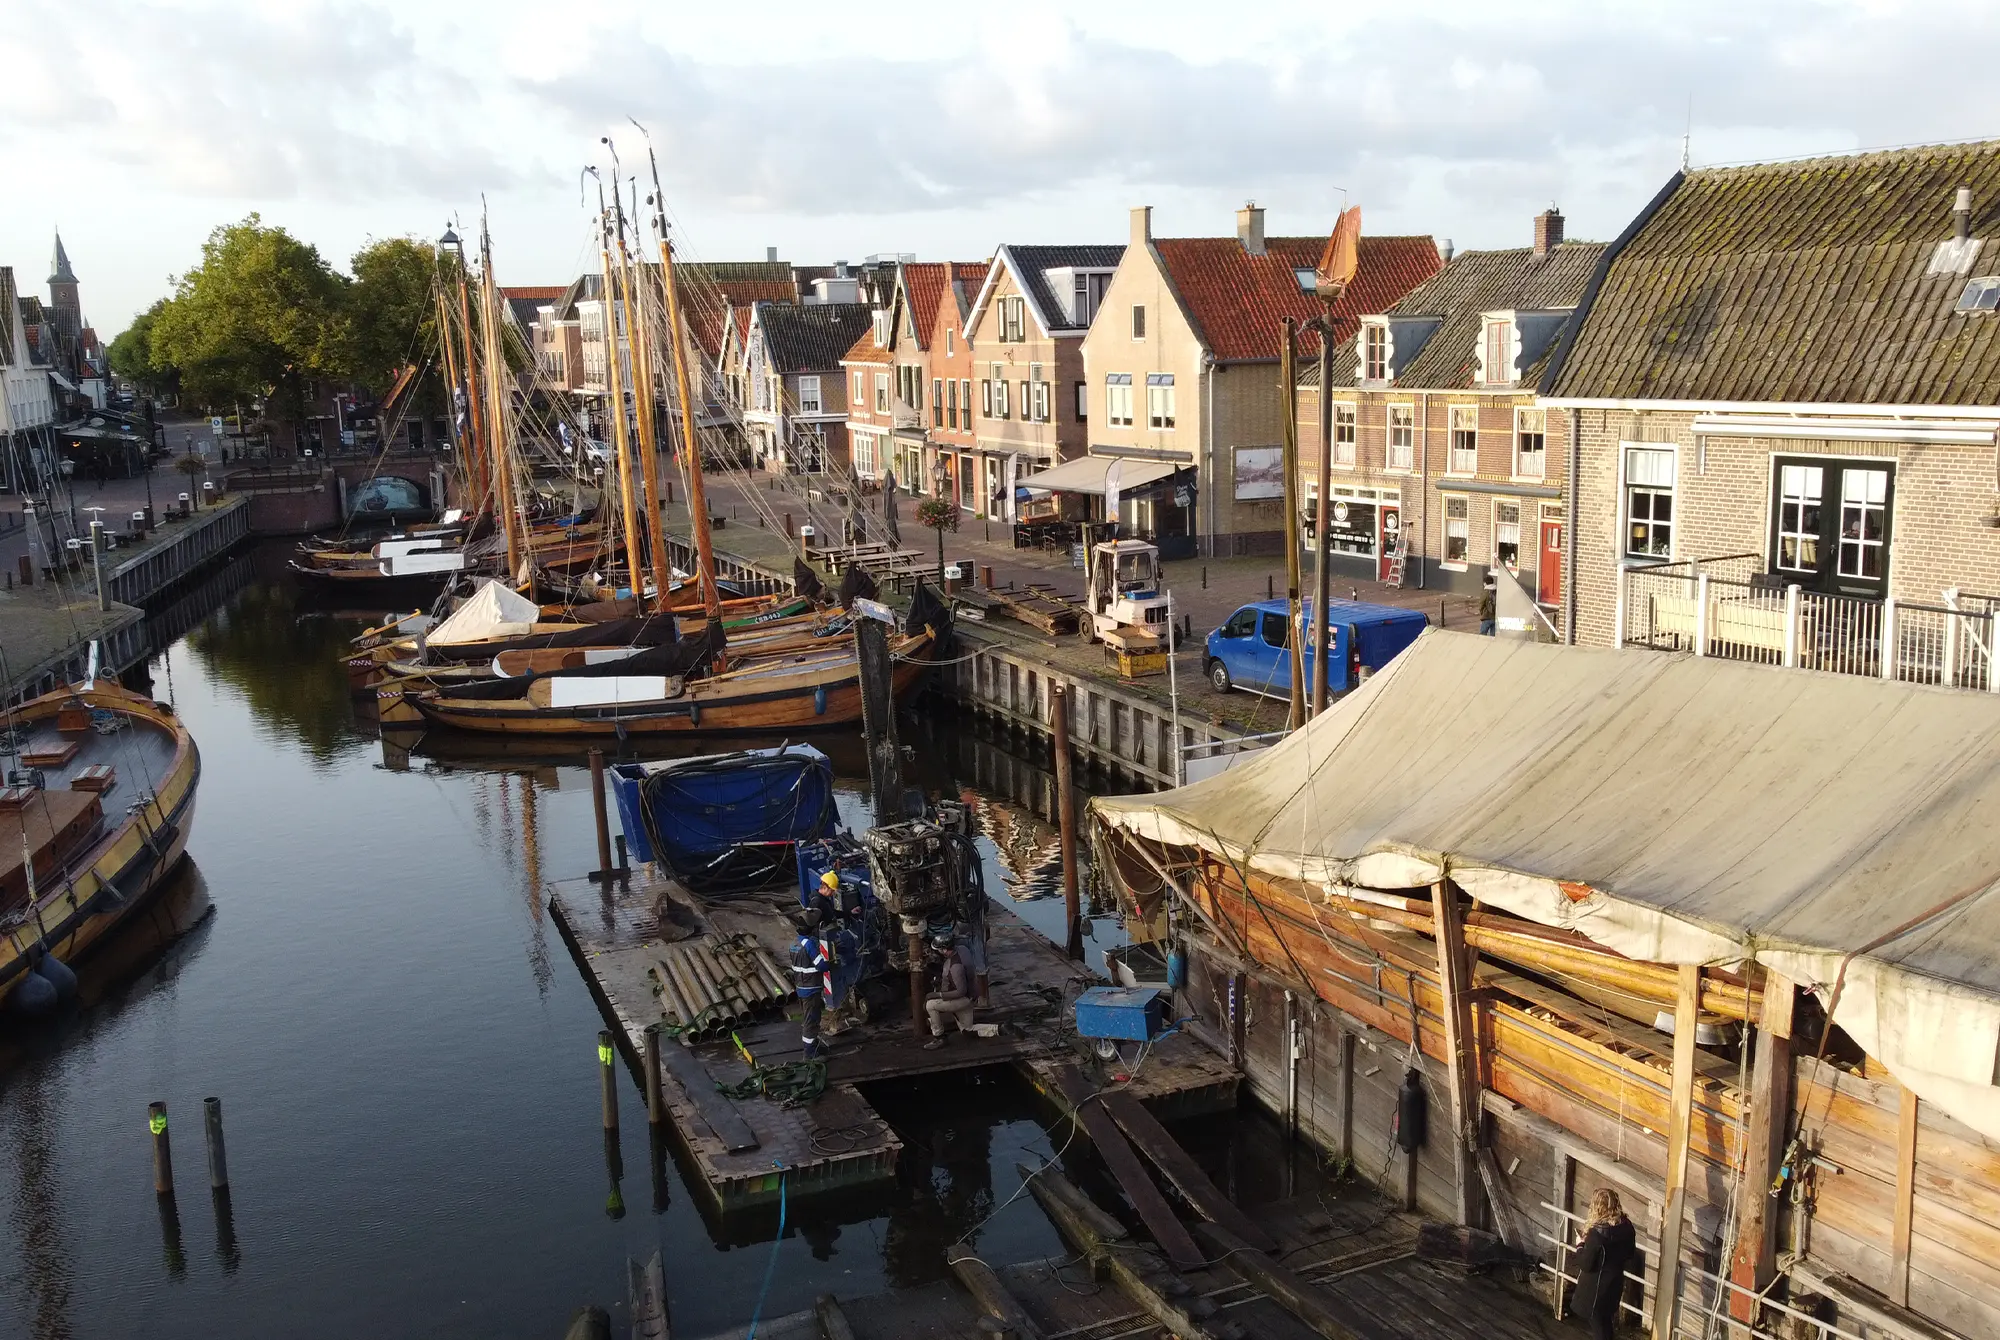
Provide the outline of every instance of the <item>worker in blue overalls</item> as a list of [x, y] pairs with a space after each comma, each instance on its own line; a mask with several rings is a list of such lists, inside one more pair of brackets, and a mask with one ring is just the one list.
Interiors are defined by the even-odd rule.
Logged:
[[808, 908], [801, 914], [804, 928], [792, 952], [791, 961], [796, 994], [803, 1003], [802, 1036], [805, 1058], [812, 1059], [825, 1054], [818, 1037], [825, 1001], [831, 985], [832, 958], [822, 938], [820, 912], [815, 908]]

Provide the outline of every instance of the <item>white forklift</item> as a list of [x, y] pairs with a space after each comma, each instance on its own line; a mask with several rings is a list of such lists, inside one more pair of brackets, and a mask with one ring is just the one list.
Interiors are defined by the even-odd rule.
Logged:
[[1115, 540], [1096, 543], [1089, 549], [1085, 604], [1089, 621], [1084, 630], [1088, 640], [1103, 642], [1116, 659], [1120, 675], [1127, 678], [1165, 672], [1167, 656], [1174, 640], [1170, 610], [1172, 602], [1162, 579], [1157, 545], [1139, 540]]

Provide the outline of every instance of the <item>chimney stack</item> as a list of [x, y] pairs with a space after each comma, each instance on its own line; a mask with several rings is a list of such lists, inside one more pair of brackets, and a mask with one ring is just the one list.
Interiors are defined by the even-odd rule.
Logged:
[[1455, 253], [1455, 249], [1452, 239], [1448, 238], [1439, 239], [1438, 249], [1441, 262], [1448, 264], [1452, 260]]
[[1956, 192], [1954, 204], [1954, 237], [1962, 242], [1970, 236], [1970, 220], [1972, 208], [1972, 193], [1969, 187], [1959, 187]]
[[774, 246], [768, 246], [766, 250], [767, 254], [766, 256], [767, 262], [776, 263], [779, 259], [778, 248]]
[[1152, 206], [1133, 207], [1130, 212], [1130, 245], [1137, 247], [1146, 245], [1151, 239], [1151, 218]]
[[1564, 236], [1564, 217], [1556, 207], [1552, 206], [1547, 210], [1536, 216], [1534, 222], [1534, 254], [1538, 257], [1546, 256], [1549, 252], [1562, 243]]
[[849, 277], [848, 264], [845, 260], [837, 259], [834, 263], [835, 278], [845, 279]]
[[1237, 234], [1247, 254], [1258, 257], [1266, 254], [1264, 223], [1264, 210], [1251, 201], [1236, 212]]

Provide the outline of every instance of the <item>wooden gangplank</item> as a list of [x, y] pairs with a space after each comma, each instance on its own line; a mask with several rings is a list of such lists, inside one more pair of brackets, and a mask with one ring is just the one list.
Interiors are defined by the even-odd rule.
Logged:
[[1100, 1101], [1119, 1128], [1203, 1218], [1221, 1227], [1262, 1253], [1276, 1250], [1276, 1245], [1267, 1233], [1222, 1193], [1160, 1122], [1132, 1094], [1113, 1091]]
[[1050, 635], [1076, 632], [1080, 626], [1081, 612], [1052, 587], [1041, 583], [1030, 583], [1019, 588], [1012, 585], [992, 591], [992, 595], [1013, 618]]
[[1100, 1095], [1071, 1063], [1056, 1068], [1057, 1083], [1071, 1111], [1156, 1242], [1177, 1269], [1194, 1270], [1202, 1266], [1205, 1257], [1105, 1107]]

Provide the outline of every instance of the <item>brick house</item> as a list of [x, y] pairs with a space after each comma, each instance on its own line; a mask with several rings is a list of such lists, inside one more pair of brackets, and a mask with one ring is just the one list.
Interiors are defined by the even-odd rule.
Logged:
[[758, 302], [751, 306], [742, 359], [743, 421], [756, 464], [773, 473], [840, 472], [850, 468], [846, 432], [847, 411], [843, 359], [860, 335], [872, 327], [872, 309], [862, 303], [813, 303], [804, 305]]
[[[947, 476], [950, 493], [965, 507], [980, 515], [1001, 515], [994, 498], [1001, 490], [1002, 472], [993, 460], [982, 461], [976, 453], [977, 433], [974, 415], [974, 363], [967, 325], [989, 269], [988, 262], [953, 262], [945, 274], [934, 307], [926, 348], [929, 388], [926, 432], [929, 458], [905, 452], [903, 482], [929, 490], [940, 480], [936, 465], [940, 459], [953, 463]], [[922, 464], [923, 474], [912, 468]]]
[[[1253, 204], [1238, 211], [1234, 237], [1154, 238], [1149, 206], [1131, 211], [1131, 236], [1083, 342], [1089, 453], [1194, 470], [1192, 506], [1183, 506], [1179, 489], [1138, 496], [1127, 489], [1119, 518], [1128, 529], [1210, 554], [1271, 553], [1283, 547], [1282, 480], [1278, 467], [1286, 400], [1278, 374], [1283, 316], [1306, 320], [1320, 314], [1312, 274], [1326, 244], [1325, 237], [1266, 237], [1263, 210]], [[1350, 337], [1360, 314], [1385, 310], [1440, 267], [1436, 245], [1428, 236], [1362, 237], [1358, 276], [1334, 310], [1336, 340]], [[1316, 357], [1317, 343], [1310, 335], [1301, 341], [1302, 357]]]
[[1995, 472], [2000, 384], [2000, 141], [1676, 173], [1607, 253], [1577, 329], [1544, 376], [1544, 404], [1575, 427], [1579, 448], [1573, 555], [1576, 641], [1589, 645], [1646, 645], [1862, 674], [1990, 688], [1994, 593], [2000, 593], [2000, 489]]
[[774, 258], [759, 262], [681, 262], [676, 267], [676, 297], [690, 338], [689, 374], [700, 425], [707, 427], [718, 423], [726, 417], [726, 385], [722, 373], [723, 346], [730, 313], [758, 302], [798, 303], [799, 291], [791, 264]]
[[[904, 466], [899, 478], [906, 486], [916, 484], [928, 493], [940, 478], [950, 478], [955, 491], [959, 476], [951, 450], [941, 451], [931, 429], [934, 340], [939, 328], [939, 315], [954, 291], [970, 273], [983, 273], [983, 263], [904, 261], [897, 265], [889, 314], [893, 375], [894, 460]], [[945, 393], [948, 405], [956, 400], [957, 386]], [[955, 350], [958, 340], [955, 332], [950, 340]]]
[[[1559, 606], [1564, 551], [1567, 444], [1560, 417], [1552, 424], [1536, 399], [1537, 382], [1604, 251], [1603, 244], [1563, 241], [1563, 216], [1551, 209], [1535, 219], [1532, 247], [1462, 252], [1384, 311], [1363, 314], [1354, 337], [1337, 346], [1331, 359], [1335, 426], [1330, 504], [1331, 569], [1338, 574], [1424, 587], [1478, 592], [1490, 568], [1504, 566], [1546, 607]], [[1313, 549], [1321, 429], [1317, 359], [1300, 368], [1299, 438], [1305, 545]]]
[[977, 448], [971, 458], [963, 458], [959, 474], [976, 473], [982, 481], [975, 509], [999, 519], [1014, 519], [1005, 484], [1009, 469], [1020, 479], [1086, 452], [1087, 405], [1082, 344], [1124, 250], [1123, 245], [1004, 245], [998, 248], [963, 323], [967, 342], [960, 377], [977, 397], [979, 418], [970, 419], [972, 403], [963, 404], [958, 444]]
[[895, 399], [893, 338], [895, 310], [879, 308], [871, 313], [871, 323], [856, 339], [842, 359], [850, 464], [857, 477], [879, 480], [896, 454], [893, 440]]

